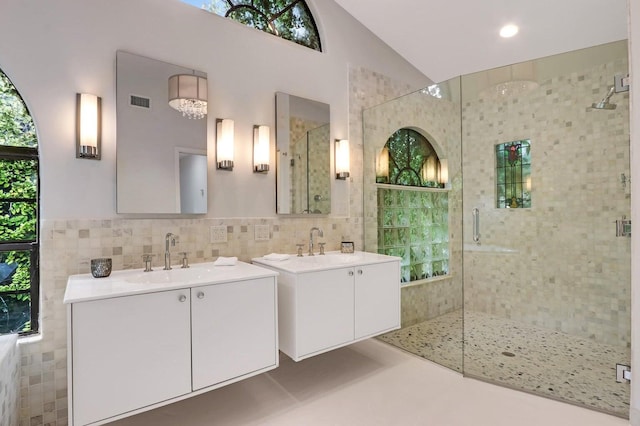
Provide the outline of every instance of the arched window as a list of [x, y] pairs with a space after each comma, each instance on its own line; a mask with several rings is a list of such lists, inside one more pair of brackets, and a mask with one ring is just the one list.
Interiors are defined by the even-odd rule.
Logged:
[[378, 165], [377, 178], [378, 183], [389, 183], [397, 185], [427, 187], [442, 187], [441, 163], [433, 146], [423, 135], [416, 131], [408, 128], [401, 128], [388, 139], [378, 161], [384, 163]]
[[34, 123], [21, 97], [7, 76], [0, 69], [0, 334], [15, 333], [28, 334], [38, 331], [39, 296], [38, 260], [38, 147]]
[[315, 50], [321, 51], [320, 37], [313, 17], [305, 1], [300, 0], [181, 0], [187, 3], [195, 5], [201, 5], [204, 10], [229, 18], [249, 26], [294, 42]]
[[418, 131], [408, 128], [404, 128], [395, 132], [388, 140], [378, 156], [376, 168], [376, 182], [382, 184], [378, 186], [378, 253], [401, 257], [401, 282], [406, 283], [432, 279], [449, 274], [449, 255], [448, 192], [442, 189], [447, 179], [447, 172], [442, 169], [440, 160], [432, 144]]

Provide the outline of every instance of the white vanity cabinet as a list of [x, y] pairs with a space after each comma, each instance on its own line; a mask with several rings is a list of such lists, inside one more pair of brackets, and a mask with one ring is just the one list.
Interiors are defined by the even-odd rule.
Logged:
[[191, 289], [191, 322], [193, 377], [193, 390], [199, 390], [269, 366], [277, 365], [275, 294], [274, 278], [262, 278], [255, 280], [200, 287]]
[[283, 322], [281, 331], [283, 336], [281, 349], [291, 357], [293, 352], [297, 358], [351, 342], [354, 338], [354, 299], [353, 274], [352, 267], [313, 272], [308, 272], [290, 276], [281, 275], [279, 282], [284, 295], [281, 300], [285, 307], [282, 314], [288, 313], [292, 318]]
[[278, 283], [279, 344], [280, 350], [296, 361], [301, 360], [361, 340], [396, 329], [400, 328], [400, 258], [363, 252], [352, 254], [342, 254], [331, 252], [325, 256], [295, 257], [282, 261], [270, 261], [256, 257], [252, 262], [279, 272]]
[[[234, 267], [194, 267], [190, 274], [172, 279], [172, 272], [155, 271], [148, 274], [119, 271], [104, 279], [94, 279], [86, 275], [70, 277], [65, 298], [68, 304], [69, 342], [69, 404], [71, 425], [98, 425], [205, 392], [278, 367], [276, 272], [240, 262]], [[156, 275], [162, 284], [154, 284]]]
[[191, 392], [190, 329], [189, 289], [105, 299], [72, 304], [72, 330], [73, 419], [75, 425], [84, 425]]
[[400, 328], [400, 260], [393, 262], [377, 263], [359, 266], [355, 267], [354, 293], [355, 305], [354, 303], [355, 339], [357, 340], [379, 334], [394, 329]]

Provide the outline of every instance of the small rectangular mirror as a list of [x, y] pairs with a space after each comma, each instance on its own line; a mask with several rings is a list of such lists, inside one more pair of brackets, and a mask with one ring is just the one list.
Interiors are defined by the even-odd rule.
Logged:
[[118, 50], [116, 57], [117, 133], [117, 212], [133, 214], [205, 214], [207, 210], [207, 115], [200, 119], [189, 118], [169, 105], [169, 78], [175, 75], [182, 75], [206, 77], [206, 73]]
[[330, 108], [327, 104], [283, 93], [276, 92], [276, 186], [276, 202], [278, 214], [329, 214], [331, 209], [330, 136]]

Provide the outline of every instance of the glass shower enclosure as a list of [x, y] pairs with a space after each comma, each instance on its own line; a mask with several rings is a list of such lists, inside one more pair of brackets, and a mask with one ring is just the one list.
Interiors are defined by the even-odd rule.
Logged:
[[[418, 237], [433, 246], [435, 206], [423, 201], [439, 191], [447, 193], [448, 274], [402, 282], [402, 329], [382, 336], [382, 340], [471, 377], [628, 418], [629, 386], [616, 375], [630, 364], [630, 241], [624, 226], [630, 214], [629, 114], [627, 42], [620, 41], [463, 76], [435, 85], [364, 111], [365, 250], [400, 255], [404, 269], [434, 256], [434, 251], [416, 250]], [[380, 154], [389, 136], [402, 127], [417, 130], [439, 149], [448, 166], [447, 182], [440, 188], [409, 188], [380, 184]], [[394, 230], [394, 218], [384, 217], [384, 210], [409, 211], [424, 209], [419, 221], [406, 221], [407, 233]]]

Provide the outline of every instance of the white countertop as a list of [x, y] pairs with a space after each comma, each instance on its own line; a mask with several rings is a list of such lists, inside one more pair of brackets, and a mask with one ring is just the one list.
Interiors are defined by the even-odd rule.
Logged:
[[68, 280], [63, 303], [72, 303], [116, 297], [207, 285], [277, 276], [278, 274], [272, 270], [242, 262], [238, 262], [233, 266], [215, 266], [213, 262], [193, 264], [189, 268], [183, 269], [178, 266], [169, 271], [165, 271], [160, 267], [156, 267], [152, 272], [145, 272], [141, 269], [115, 271], [107, 278], [95, 278], [90, 274], [71, 275]]
[[339, 251], [332, 251], [322, 255], [316, 254], [313, 256], [304, 255], [302, 258], [295, 255], [289, 255], [289, 258], [285, 260], [267, 260], [262, 257], [252, 259], [252, 263], [291, 273], [301, 273], [358, 266], [384, 262], [401, 261], [400, 257], [391, 256], [373, 253], [358, 251], [351, 253], [342, 253]]

